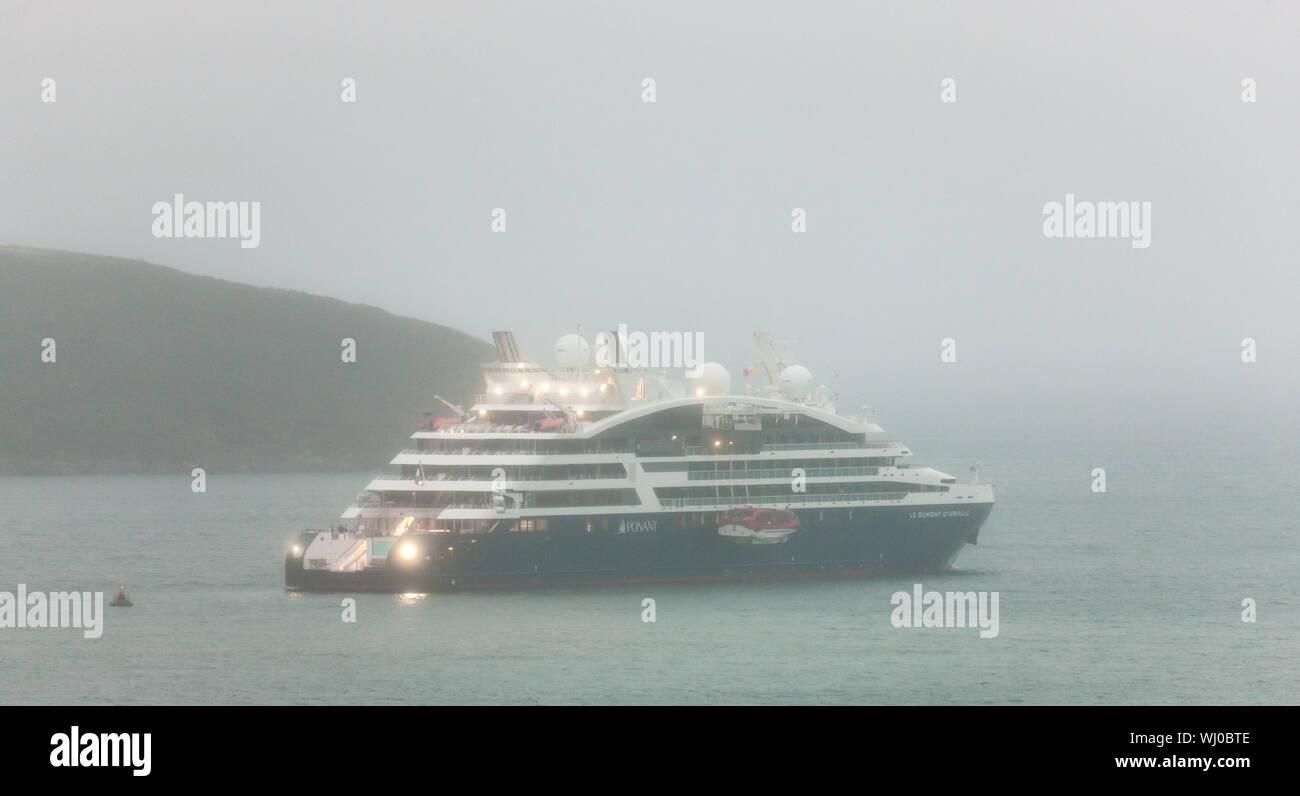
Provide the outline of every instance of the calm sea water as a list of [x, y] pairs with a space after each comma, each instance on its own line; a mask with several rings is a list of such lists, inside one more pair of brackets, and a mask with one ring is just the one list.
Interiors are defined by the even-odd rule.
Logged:
[[[368, 479], [368, 474], [210, 476], [207, 494], [191, 494], [187, 474], [170, 477], [17, 478], [0, 481], [0, 590], [111, 590], [129, 583], [137, 607], [107, 611], [104, 637], [86, 641], [78, 630], [0, 629], [0, 703], [296, 703], [1297, 703], [1300, 623], [1296, 439], [1256, 425], [1255, 432], [1170, 425], [1101, 430], [1026, 425], [962, 435], [954, 426], [900, 435], [924, 461], [965, 477], [967, 464], [981, 457], [1000, 500], [975, 547], [967, 547], [953, 573], [918, 578], [750, 584], [636, 586], [413, 597], [358, 595], [358, 622], [342, 623], [339, 595], [296, 595], [282, 589], [281, 554], [293, 530], [331, 521]], [[894, 629], [890, 595], [919, 581], [928, 589], [999, 591], [1000, 635], [982, 640], [975, 629]], [[1107, 467], [1108, 492], [1098, 496], [1088, 488], [1092, 466]], [[642, 598], [657, 600], [657, 623], [641, 622]], [[1242, 622], [1242, 599], [1257, 601], [1258, 622]]]

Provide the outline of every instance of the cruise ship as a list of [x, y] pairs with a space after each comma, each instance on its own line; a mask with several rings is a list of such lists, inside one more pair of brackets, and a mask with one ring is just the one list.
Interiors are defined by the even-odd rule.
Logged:
[[522, 358], [511, 332], [493, 332], [499, 361], [482, 366], [486, 389], [467, 410], [441, 398], [445, 416], [426, 416], [409, 443], [329, 529], [303, 532], [291, 542], [284, 561], [286, 586], [293, 590], [410, 593], [552, 585], [846, 576], [935, 571], [950, 567], [966, 544], [974, 544], [994, 502], [992, 486], [980, 483], [977, 467], [969, 484], [911, 460], [907, 445], [887, 438], [867, 407], [849, 418], [836, 412], [830, 393], [804, 366], [786, 360], [769, 334], [756, 334], [755, 384], [733, 392], [731, 372], [715, 362], [673, 372], [627, 358], [626, 333], [598, 335], [592, 347], [580, 334], [565, 335], [556, 343], [553, 369]]

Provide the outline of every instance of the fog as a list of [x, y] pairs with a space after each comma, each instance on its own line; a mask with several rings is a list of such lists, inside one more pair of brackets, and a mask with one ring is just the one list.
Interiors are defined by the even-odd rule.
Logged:
[[[0, 13], [0, 242], [132, 257], [226, 279], [328, 295], [455, 327], [485, 339], [491, 329], [514, 328], [525, 353], [549, 362], [551, 341], [580, 324], [587, 335], [616, 327], [703, 332], [706, 356], [739, 370], [753, 363], [752, 332], [769, 330], [852, 408], [864, 403], [912, 423], [941, 408], [1020, 415], [1235, 417], [1245, 424], [1294, 413], [1300, 358], [1295, 239], [1300, 129], [1300, 8], [1292, 3], [717, 3], [54, 3], [5, 1]], [[242, 249], [236, 240], [155, 239], [150, 207], [178, 193], [197, 201], [260, 201], [260, 246]], [[1151, 202], [1150, 247], [1134, 248], [1127, 239], [1045, 238], [1043, 206], [1070, 194], [1081, 200]], [[1257, 340], [1258, 362], [1242, 363], [1244, 337]], [[942, 339], [955, 340], [957, 362], [940, 362]], [[356, 103], [340, 101], [343, 79], [356, 79]], [[805, 209], [807, 232], [792, 232], [792, 209]], [[56, 79], [57, 101], [42, 102], [43, 79]], [[506, 232], [492, 232], [492, 209], [506, 210]], [[956, 103], [940, 100], [944, 79], [955, 79]], [[1257, 83], [1256, 102], [1242, 102], [1244, 79]], [[655, 102], [642, 102], [644, 78], [655, 80]]]

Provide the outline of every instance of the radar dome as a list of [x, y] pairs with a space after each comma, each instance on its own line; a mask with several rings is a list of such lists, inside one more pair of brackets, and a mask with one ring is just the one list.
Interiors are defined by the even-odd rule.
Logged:
[[813, 376], [807, 368], [799, 365], [790, 365], [779, 374], [778, 385], [782, 393], [796, 400], [805, 398], [811, 393], [813, 385]]
[[578, 334], [569, 334], [558, 339], [555, 344], [555, 355], [557, 366], [561, 369], [575, 369], [589, 364], [590, 358], [590, 350], [587, 341]]
[[694, 396], [703, 395], [730, 395], [730, 375], [726, 368], [717, 362], [707, 362], [700, 365], [700, 375], [689, 379], [690, 394]]

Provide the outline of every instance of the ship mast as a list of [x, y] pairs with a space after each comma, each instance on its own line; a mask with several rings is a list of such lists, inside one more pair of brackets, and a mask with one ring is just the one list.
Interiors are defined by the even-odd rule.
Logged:
[[781, 360], [775, 349], [771, 335], [765, 332], [756, 332], [754, 336], [760, 363], [768, 377], [769, 383], [773, 389], [778, 387], [781, 372], [787, 367], [787, 363]]

